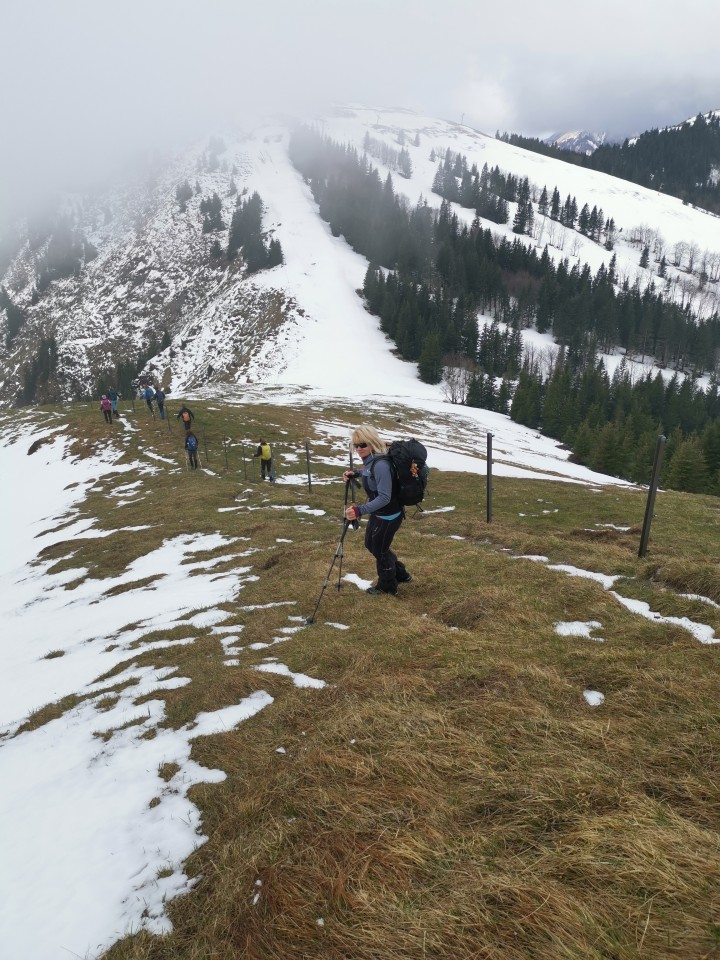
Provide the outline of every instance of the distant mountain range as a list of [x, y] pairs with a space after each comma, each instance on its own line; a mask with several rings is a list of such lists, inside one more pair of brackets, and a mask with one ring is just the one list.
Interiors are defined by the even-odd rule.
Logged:
[[544, 143], [550, 146], [580, 154], [591, 155], [600, 146], [608, 142], [606, 133], [600, 133], [583, 130], [581, 131], [570, 131], [563, 133], [555, 133], [544, 139]]

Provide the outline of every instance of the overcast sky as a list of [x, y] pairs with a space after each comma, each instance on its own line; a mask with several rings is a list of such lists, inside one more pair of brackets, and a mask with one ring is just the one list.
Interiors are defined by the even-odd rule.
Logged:
[[321, 110], [329, 101], [357, 101], [378, 106], [403, 106], [492, 133], [498, 129], [538, 136], [575, 129], [605, 131], [621, 136], [680, 121], [701, 111], [720, 108], [720, 6], [705, 0], [606, 0], [598, 4], [573, 0], [500, 0], [491, 4], [476, 0], [137, 0], [0, 0], [0, 229], [12, 196], [17, 201], [51, 188], [80, 188], [102, 172], [112, 175], [128, 158], [210, 133], [235, 122], [246, 123], [266, 112], [300, 113]]

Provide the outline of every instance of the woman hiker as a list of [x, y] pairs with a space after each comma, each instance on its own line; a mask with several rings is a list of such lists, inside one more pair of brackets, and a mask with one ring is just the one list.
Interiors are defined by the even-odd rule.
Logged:
[[368, 425], [362, 425], [353, 430], [352, 443], [362, 460], [363, 466], [361, 471], [346, 470], [343, 475], [346, 481], [357, 476], [362, 478], [363, 487], [369, 499], [362, 505], [350, 504], [345, 511], [345, 518], [351, 522], [367, 515], [368, 519], [365, 536], [365, 547], [375, 557], [378, 580], [376, 584], [365, 591], [372, 595], [387, 594], [396, 595], [398, 583], [410, 583], [413, 578], [391, 549], [392, 539], [404, 520], [404, 511], [393, 489], [393, 475], [390, 461], [386, 455], [386, 446], [375, 429]]
[[112, 407], [111, 402], [107, 395], [102, 395], [102, 398], [100, 402], [100, 407], [103, 413], [105, 422], [112, 424]]

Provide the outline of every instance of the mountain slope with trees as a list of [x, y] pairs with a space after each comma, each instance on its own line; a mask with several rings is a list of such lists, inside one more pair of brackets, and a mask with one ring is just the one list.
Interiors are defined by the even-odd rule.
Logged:
[[589, 154], [567, 151], [547, 142], [514, 134], [503, 134], [502, 139], [511, 144], [548, 156], [624, 179], [662, 193], [666, 193], [715, 213], [720, 213], [720, 111], [713, 111], [707, 114], [700, 114], [674, 127], [650, 130], [619, 144], [604, 143]]

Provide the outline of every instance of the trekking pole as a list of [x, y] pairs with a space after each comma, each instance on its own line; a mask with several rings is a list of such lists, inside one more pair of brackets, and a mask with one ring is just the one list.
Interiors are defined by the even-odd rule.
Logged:
[[330, 581], [330, 579], [335, 562], [338, 558], [342, 559], [343, 549], [343, 542], [347, 532], [351, 525], [354, 527], [357, 525], [357, 521], [351, 522], [344, 518], [343, 525], [343, 530], [341, 535], [332, 561], [313, 612], [311, 616], [305, 621], [308, 626], [315, 623], [315, 617], [324, 593]]
[[[356, 483], [353, 478], [349, 478], [346, 482], [345, 489], [343, 517], [348, 504], [348, 497], [351, 487], [353, 488], [352, 501], [354, 505], [354, 486]], [[343, 550], [340, 548], [339, 560], [338, 582], [336, 586], [339, 591], [341, 589]], [[353, 520], [351, 524], [354, 530], [357, 530], [359, 526], [358, 520]], [[344, 522], [349, 523], [346, 519]]]

